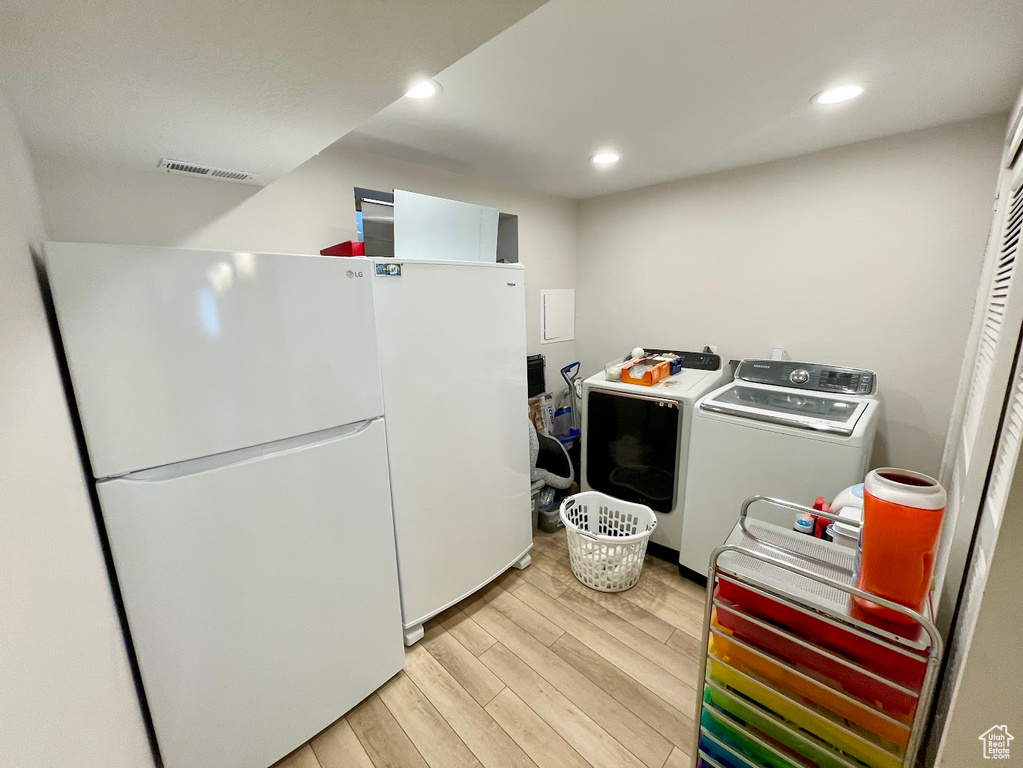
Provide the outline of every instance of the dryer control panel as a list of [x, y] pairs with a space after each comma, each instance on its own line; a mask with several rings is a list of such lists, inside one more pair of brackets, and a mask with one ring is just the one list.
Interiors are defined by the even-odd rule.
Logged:
[[[712, 371], [721, 369], [721, 359], [719, 355], [706, 352], [696, 352], [659, 349], [643, 348], [648, 355], [661, 354], [674, 354], [680, 356], [680, 368]], [[630, 355], [626, 355], [624, 359], [628, 360]]]
[[794, 389], [856, 395], [869, 395], [874, 393], [876, 384], [875, 374], [870, 370], [788, 361], [745, 359], [740, 364], [735, 375], [736, 379], [757, 383], [793, 388]]

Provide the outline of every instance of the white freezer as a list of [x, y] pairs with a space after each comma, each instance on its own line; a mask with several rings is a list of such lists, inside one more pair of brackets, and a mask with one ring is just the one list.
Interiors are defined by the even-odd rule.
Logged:
[[528, 452], [524, 270], [521, 266], [431, 261], [400, 262], [382, 260], [377, 263], [383, 272], [400, 264], [400, 273], [373, 276], [385, 405], [405, 641], [413, 643], [423, 622], [476, 590], [523, 558], [532, 546]]
[[222, 252], [87, 244], [46, 243], [45, 264], [95, 478], [101, 478], [258, 444], [372, 418], [383, 413], [373, 332], [372, 289], [367, 260], [347, 260], [342, 264], [332, 257]]
[[121, 589], [164, 764], [170, 768], [262, 768], [275, 762], [342, 715], [404, 666], [383, 420], [374, 420], [309, 436], [103, 481], [97, 486]]

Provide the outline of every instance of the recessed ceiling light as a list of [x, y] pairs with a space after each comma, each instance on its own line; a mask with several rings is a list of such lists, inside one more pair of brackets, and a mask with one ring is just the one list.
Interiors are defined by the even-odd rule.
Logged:
[[424, 79], [414, 84], [410, 89], [406, 91], [405, 96], [414, 99], [425, 99], [430, 98], [441, 93], [442, 89], [439, 83], [431, 79]]
[[813, 103], [824, 105], [835, 104], [853, 99], [861, 95], [864, 91], [863, 87], [853, 84], [846, 84], [827, 89], [815, 95], [811, 100]]
[[616, 163], [621, 158], [617, 153], [610, 151], [603, 151], [594, 155], [590, 158], [592, 163], [596, 165], [608, 165]]

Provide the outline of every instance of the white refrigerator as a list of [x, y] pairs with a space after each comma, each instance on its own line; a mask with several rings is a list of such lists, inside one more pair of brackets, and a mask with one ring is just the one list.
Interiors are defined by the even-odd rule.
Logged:
[[405, 643], [410, 646], [423, 636], [422, 623], [480, 588], [510, 567], [526, 568], [532, 543], [528, 446], [524, 270], [521, 265], [425, 260], [408, 261], [374, 260], [374, 292], [384, 396]]
[[403, 652], [381, 389], [369, 263], [323, 257], [50, 243], [44, 250], [46, 272], [119, 586], [163, 762], [167, 768], [259, 768], [272, 764], [338, 718], [403, 667]]

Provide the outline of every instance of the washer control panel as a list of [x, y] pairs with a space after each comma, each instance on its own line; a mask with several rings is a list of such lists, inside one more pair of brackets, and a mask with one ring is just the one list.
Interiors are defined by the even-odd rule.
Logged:
[[876, 380], [875, 374], [868, 370], [789, 361], [744, 359], [740, 364], [735, 375], [736, 379], [752, 382], [814, 391], [856, 395], [869, 395], [875, 392]]

